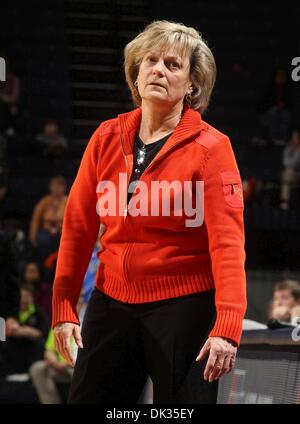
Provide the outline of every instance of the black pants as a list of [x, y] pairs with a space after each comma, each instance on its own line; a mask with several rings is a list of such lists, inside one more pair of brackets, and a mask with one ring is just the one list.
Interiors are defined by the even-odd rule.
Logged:
[[84, 318], [82, 328], [83, 349], [79, 348], [69, 395], [68, 403], [137, 403], [149, 374], [153, 382], [153, 403], [216, 403], [217, 397], [218, 381], [210, 383], [202, 378], [207, 359], [200, 363], [195, 360], [213, 325], [215, 318], [214, 290], [153, 302], [134, 304], [120, 302], [104, 294], [95, 288], [92, 293]]

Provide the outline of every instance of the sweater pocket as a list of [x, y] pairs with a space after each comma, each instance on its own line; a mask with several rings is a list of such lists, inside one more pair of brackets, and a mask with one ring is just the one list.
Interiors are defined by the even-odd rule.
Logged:
[[230, 171], [228, 172], [221, 172], [220, 174], [222, 179], [223, 189], [224, 198], [228, 205], [232, 207], [244, 207], [243, 192], [242, 183], [239, 171]]

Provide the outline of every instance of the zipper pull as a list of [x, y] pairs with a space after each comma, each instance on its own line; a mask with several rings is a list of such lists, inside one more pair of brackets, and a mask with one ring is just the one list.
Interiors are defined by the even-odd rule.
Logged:
[[233, 194], [236, 193], [236, 188], [234, 184], [230, 184], [232, 185], [232, 192]]

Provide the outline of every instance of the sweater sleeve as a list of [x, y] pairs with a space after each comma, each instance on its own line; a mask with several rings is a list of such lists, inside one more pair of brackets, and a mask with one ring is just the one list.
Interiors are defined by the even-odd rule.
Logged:
[[206, 163], [204, 171], [204, 219], [208, 234], [209, 248], [212, 264], [212, 269], [216, 291], [215, 298], [217, 317], [209, 336], [217, 336], [231, 339], [239, 345], [242, 331], [242, 323], [246, 310], [247, 303], [246, 296], [246, 284], [245, 263], [246, 255], [244, 247], [245, 240], [243, 215], [244, 207], [242, 183], [239, 171], [230, 141], [228, 136], [224, 136], [208, 150]]
[[96, 192], [97, 180], [97, 168], [99, 149], [99, 138], [100, 126], [93, 134], [88, 143], [82, 158], [77, 174], [70, 191], [67, 202], [64, 214], [61, 238], [59, 248], [55, 275], [53, 287], [52, 314], [52, 328], [60, 322], [71, 322], [79, 324], [79, 319], [76, 310], [77, 303], [79, 298], [84, 277], [98, 234], [100, 223], [96, 210], [97, 196]]

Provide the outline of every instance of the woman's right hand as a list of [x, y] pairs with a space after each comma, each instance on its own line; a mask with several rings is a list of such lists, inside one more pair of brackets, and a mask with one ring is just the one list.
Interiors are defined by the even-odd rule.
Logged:
[[61, 354], [70, 366], [74, 367], [75, 363], [74, 358], [71, 351], [71, 336], [73, 336], [76, 343], [79, 348], [83, 348], [82, 340], [80, 331], [80, 327], [78, 324], [67, 322], [63, 322], [65, 323], [60, 323], [55, 326], [53, 330], [55, 339], [55, 347], [57, 352]]

